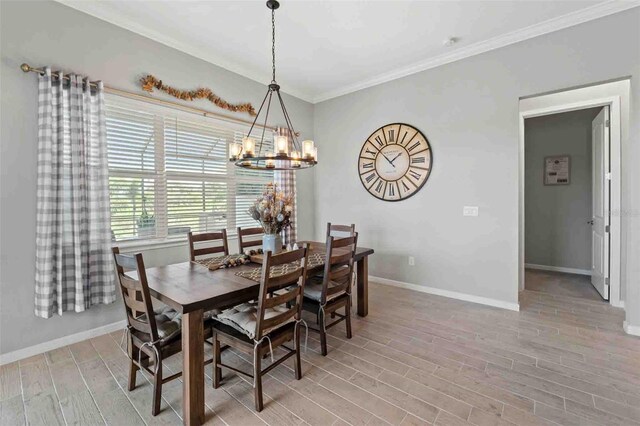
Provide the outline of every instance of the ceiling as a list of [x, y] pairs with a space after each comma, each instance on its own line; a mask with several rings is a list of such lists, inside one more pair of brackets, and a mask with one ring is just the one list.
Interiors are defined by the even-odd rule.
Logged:
[[[311, 102], [318, 102], [407, 75], [636, 6], [639, 2], [579, 0], [557, 1], [515, 1], [511, 0], [495, 1], [325, 1], [281, 0], [281, 6], [276, 13], [276, 37], [277, 79], [283, 91]], [[226, 1], [58, 0], [65, 4], [265, 84], [271, 80], [270, 13], [263, 1]], [[451, 46], [442, 43], [451, 36], [459, 40]]]

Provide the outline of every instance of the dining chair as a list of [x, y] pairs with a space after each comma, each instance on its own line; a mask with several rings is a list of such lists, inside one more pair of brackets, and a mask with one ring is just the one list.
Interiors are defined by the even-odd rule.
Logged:
[[[195, 234], [189, 231], [188, 236], [190, 255], [190, 260], [195, 261], [197, 256], [219, 253], [223, 253], [226, 257], [229, 253], [226, 228], [216, 232], [201, 233]], [[221, 245], [211, 245], [212, 242], [221, 242]]]
[[355, 232], [355, 224], [347, 225], [332, 224], [328, 221], [327, 226], [326, 238], [331, 236], [336, 237], [350, 237], [354, 236]]
[[243, 237], [250, 237], [264, 234], [264, 230], [260, 227], [248, 228], [244, 228], [238, 227], [237, 230], [239, 251], [242, 255], [244, 252], [245, 248], [257, 246], [262, 246], [262, 238], [256, 238], [246, 239]]
[[[214, 318], [213, 332], [214, 350], [213, 388], [219, 388], [221, 381], [221, 369], [225, 368], [252, 378], [254, 385], [255, 410], [259, 412], [263, 409], [262, 377], [290, 357], [295, 356], [295, 379], [300, 380], [302, 376], [300, 354], [300, 330], [302, 298], [307, 270], [309, 249], [307, 244], [304, 248], [275, 255], [270, 251], [265, 254], [261, 272], [259, 296], [257, 301], [242, 304], [227, 310]], [[225, 344], [253, 357], [253, 370], [252, 375], [221, 362], [221, 344]], [[280, 346], [287, 352], [275, 362], [273, 350]], [[267, 354], [271, 354], [271, 364], [262, 370], [262, 360]], [[269, 294], [275, 290], [282, 290], [278, 295]], [[289, 347], [284, 344], [293, 341], [293, 347]], [[274, 273], [274, 268], [281, 271]]]
[[[153, 376], [153, 388], [152, 415], [156, 416], [160, 411], [161, 403], [162, 385], [181, 376], [181, 372], [163, 378], [162, 364], [163, 360], [180, 352], [182, 347], [181, 336], [181, 314], [168, 307], [159, 308], [154, 310], [149, 288], [142, 254], [128, 255], [120, 254], [118, 246], [112, 248], [117, 274], [127, 319], [126, 335], [127, 339], [127, 353], [130, 361], [129, 366], [128, 390], [133, 391], [136, 386], [137, 370], [144, 369]], [[204, 326], [204, 338], [212, 337], [211, 323]], [[126, 271], [136, 271], [137, 280], [125, 274]], [[153, 369], [149, 366], [153, 360]], [[211, 359], [204, 364], [212, 363]]]
[[[325, 264], [323, 274], [309, 277], [304, 289], [303, 310], [316, 314], [318, 329], [309, 325], [309, 329], [320, 333], [322, 355], [327, 355], [327, 330], [344, 320], [346, 324], [346, 330], [347, 338], [351, 339], [352, 335], [351, 322], [351, 292], [354, 276], [354, 263], [358, 234], [354, 232], [353, 236], [342, 238], [327, 236]], [[327, 314], [332, 318], [338, 317], [338, 319], [326, 324]], [[344, 315], [337, 312], [340, 308], [344, 308]]]

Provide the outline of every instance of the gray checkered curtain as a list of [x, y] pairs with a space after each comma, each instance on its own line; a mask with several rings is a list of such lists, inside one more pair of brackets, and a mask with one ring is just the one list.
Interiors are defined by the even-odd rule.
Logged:
[[[293, 201], [293, 211], [290, 219], [291, 223], [290, 227], [282, 231], [282, 235], [284, 244], [293, 244], [297, 241], [296, 228], [297, 209], [296, 185], [295, 173], [291, 170], [274, 170], [274, 183], [276, 183], [279, 189], [287, 194], [294, 194]], [[287, 135], [287, 129], [283, 128], [279, 128], [276, 133], [283, 135]]]
[[81, 312], [96, 304], [113, 302], [115, 298], [115, 279], [110, 251], [110, 222], [107, 153], [103, 87], [101, 83], [92, 89], [87, 78], [69, 74], [69, 82], [64, 82], [62, 75], [52, 78], [51, 69], [47, 67], [39, 79], [38, 120], [39, 125], [36, 248], [35, 315], [46, 318], [68, 311]]

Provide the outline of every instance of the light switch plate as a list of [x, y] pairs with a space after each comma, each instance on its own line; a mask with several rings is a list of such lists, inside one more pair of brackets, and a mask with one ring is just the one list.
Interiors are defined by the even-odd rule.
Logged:
[[463, 216], [471, 216], [475, 217], [479, 215], [479, 207], [477, 206], [464, 206], [463, 209]]

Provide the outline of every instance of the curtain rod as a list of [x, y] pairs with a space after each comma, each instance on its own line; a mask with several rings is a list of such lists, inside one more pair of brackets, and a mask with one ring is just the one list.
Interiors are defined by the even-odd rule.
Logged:
[[[199, 115], [206, 117], [212, 117], [226, 121], [250, 125], [254, 122], [251, 121], [201, 109], [187, 106], [175, 102], [154, 98], [140, 94], [105, 86], [104, 89], [106, 93], [108, 93], [132, 99], [141, 100]], [[24, 63], [20, 67], [22, 71], [26, 73], [31, 72], [35, 72], [42, 75], [46, 72], [43, 68], [36, 68]], [[277, 131], [276, 127], [260, 125], [259, 123], [255, 123], [257, 127], [265, 128], [273, 131]], [[53, 71], [51, 76], [59, 78], [60, 74], [59, 71]], [[93, 87], [97, 87], [97, 82], [88, 82]], [[71, 79], [65, 74], [62, 79], [67, 80]]]

